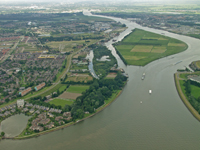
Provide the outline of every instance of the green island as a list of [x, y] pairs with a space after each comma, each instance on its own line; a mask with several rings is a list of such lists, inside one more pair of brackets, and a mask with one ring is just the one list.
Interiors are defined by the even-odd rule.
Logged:
[[149, 63], [157, 59], [158, 59], [174, 54], [181, 52], [187, 49], [188, 46], [183, 42], [166, 36], [153, 33], [139, 29], [136, 29], [121, 41], [115, 44], [114, 45], [117, 51], [117, 52], [126, 65], [131, 65], [144, 66]]
[[180, 97], [185, 105], [195, 118], [200, 121], [200, 83], [200, 65], [199, 67], [200, 61], [196, 61], [194, 62], [193, 62], [189, 65], [190, 67], [194, 72], [192, 72], [188, 69], [187, 68], [184, 70], [178, 70], [178, 72], [174, 75], [176, 87]]

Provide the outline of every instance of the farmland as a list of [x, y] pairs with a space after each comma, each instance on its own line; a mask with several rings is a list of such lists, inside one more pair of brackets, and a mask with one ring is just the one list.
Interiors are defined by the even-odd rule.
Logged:
[[80, 82], [85, 82], [85, 83], [89, 81], [92, 81], [93, 79], [93, 77], [87, 74], [72, 74], [66, 79], [66, 83], [67, 81]]
[[79, 93], [75, 93], [65, 92], [61, 94], [58, 98], [63, 99], [72, 99], [74, 100], [78, 97], [82, 95]]
[[67, 90], [67, 92], [76, 93], [81, 93], [90, 87], [88, 86], [83, 86], [75, 85], [71, 85]]
[[167, 37], [163, 35], [160, 35], [142, 30], [138, 29], [136, 29], [122, 41], [115, 44], [115, 48], [117, 49], [118, 53], [120, 53], [125, 60], [128, 65], [134, 65], [143, 66], [157, 59], [167, 56], [177, 53], [181, 52], [187, 49], [187, 45], [184, 43], [178, 40]]
[[54, 99], [48, 103], [53, 104], [57, 106], [61, 106], [64, 107], [66, 105], [72, 105], [74, 101], [72, 100], [65, 100], [57, 98], [55, 99]]

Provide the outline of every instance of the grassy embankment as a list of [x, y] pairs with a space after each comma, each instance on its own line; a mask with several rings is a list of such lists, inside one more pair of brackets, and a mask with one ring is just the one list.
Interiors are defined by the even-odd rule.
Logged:
[[[185, 105], [195, 118], [200, 121], [200, 117], [199, 113], [195, 110], [188, 100], [188, 99], [185, 92], [185, 88], [183, 84], [184, 84], [184, 80], [179, 80], [178, 74], [176, 74], [178, 73], [174, 74], [175, 84], [179, 95]], [[200, 90], [200, 88], [197, 90], [194, 90], [194, 87], [191, 86], [192, 95], [196, 95], [198, 92], [199, 97], [200, 95], [200, 94], [198, 90], [199, 90]]]
[[149, 63], [157, 59], [181, 52], [187, 49], [188, 46], [184, 43], [183, 42], [166, 36], [153, 33], [139, 29], [135, 29], [134, 31], [122, 40], [122, 41], [115, 44], [115, 47], [118, 52], [128, 65], [133, 65], [144, 66]]

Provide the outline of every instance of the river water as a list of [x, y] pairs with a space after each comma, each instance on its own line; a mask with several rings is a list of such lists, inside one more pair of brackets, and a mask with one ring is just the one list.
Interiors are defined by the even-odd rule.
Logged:
[[91, 74], [94, 78], [99, 79], [99, 78], [96, 74], [93, 67], [93, 60], [94, 56], [93, 49], [92, 51], [91, 49], [89, 54], [87, 54], [86, 59], [90, 60], [89, 61], [89, 63], [88, 68]]
[[[200, 55], [200, 41], [196, 39], [159, 30], [143, 27], [137, 24], [118, 18], [108, 17], [126, 24], [129, 28], [116, 39], [121, 40], [123, 36], [129, 34], [134, 27], [160, 34], [163, 33], [168, 36], [181, 40], [187, 43], [189, 47], [187, 51], [160, 59], [149, 64], [144, 67], [132, 66], [125, 66], [122, 61], [118, 57], [110, 44], [111, 41], [106, 44], [117, 58], [119, 67], [124, 68], [129, 75], [129, 80], [122, 93], [111, 105], [101, 112], [94, 116], [84, 121], [70, 127], [35, 138], [23, 140], [2, 140], [0, 143], [0, 148], [6, 150], [63, 150], [67, 149], [74, 150], [152, 150], [200, 150], [200, 124], [187, 109], [179, 97], [175, 87], [173, 75], [177, 69], [185, 68], [191, 61], [198, 60]], [[146, 73], [145, 80], [140, 80], [144, 71]], [[152, 89], [152, 93], [150, 96], [147, 90]], [[177, 64], [175, 63], [180, 61], [183, 62]]]

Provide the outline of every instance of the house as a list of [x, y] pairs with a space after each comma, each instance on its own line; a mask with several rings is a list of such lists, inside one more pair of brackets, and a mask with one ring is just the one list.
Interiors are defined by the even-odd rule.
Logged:
[[19, 99], [21, 100], [17, 100], [17, 104], [18, 108], [20, 108], [24, 107], [24, 99]]
[[50, 124], [45, 126], [46, 127], [49, 129], [53, 128], [54, 127], [54, 123], [52, 121]]
[[67, 117], [71, 117], [71, 112], [65, 112], [64, 111], [63, 116]]
[[46, 114], [51, 118], [55, 117], [54, 116], [53, 114], [49, 113]]
[[29, 107], [33, 107], [33, 104], [29, 103], [25, 103], [27, 104], [24, 106]]
[[32, 92], [32, 88], [30, 87], [26, 89], [20, 92], [19, 91], [19, 95], [23, 96], [30, 92], [31, 90]]
[[[20, 91], [25, 90], [25, 87], [20, 87], [19, 89]], [[16, 71], [17, 71], [17, 70], [16, 69]]]
[[33, 125], [29, 128], [32, 130], [44, 131], [43, 130], [45, 129], [42, 127], [37, 125]]
[[28, 108], [25, 108], [24, 107], [23, 112], [26, 112], [30, 110]]
[[61, 120], [62, 119], [64, 118], [62, 116], [58, 116], [54, 119], [57, 121]]
[[5, 115], [4, 114], [0, 114], [0, 117], [4, 117]]
[[34, 109], [30, 109], [29, 111], [30, 113], [34, 113], [35, 110]]
[[53, 95], [48, 95], [47, 94], [46, 99], [50, 99], [52, 96]]
[[12, 109], [11, 111], [13, 114], [16, 110], [17, 109]]
[[7, 111], [3, 114], [6, 116], [11, 115], [10, 111]]
[[34, 113], [40, 114], [40, 111], [38, 110]]
[[43, 83], [42, 83], [35, 87], [35, 91], [37, 91], [41, 89], [46, 85], [44, 81]]

